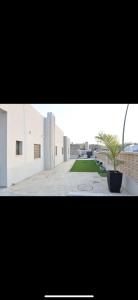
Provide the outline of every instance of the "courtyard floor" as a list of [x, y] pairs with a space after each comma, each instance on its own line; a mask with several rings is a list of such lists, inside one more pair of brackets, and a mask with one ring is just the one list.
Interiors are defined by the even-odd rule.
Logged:
[[74, 196], [72, 195], [81, 196], [88, 196], [97, 195], [97, 196], [101, 195], [109, 196], [111, 195], [116, 196], [127, 195], [129, 194], [122, 190], [120, 194], [111, 194], [108, 189], [107, 182], [107, 177], [101, 177], [98, 173], [82, 172], [70, 172], [70, 168], [71, 169], [76, 159], [71, 159], [67, 162], [64, 162], [56, 167], [56, 169], [43, 171], [40, 173], [22, 181], [13, 186], [4, 189], [0, 189], [0, 196]]

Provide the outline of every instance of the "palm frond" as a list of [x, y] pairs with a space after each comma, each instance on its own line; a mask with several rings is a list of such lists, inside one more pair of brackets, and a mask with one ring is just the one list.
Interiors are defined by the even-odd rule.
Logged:
[[95, 137], [97, 141], [105, 145], [108, 150], [109, 151], [107, 155], [108, 155], [109, 159], [113, 162], [114, 166], [114, 168], [115, 170], [118, 163], [117, 158], [122, 149], [122, 147], [119, 143], [117, 136], [112, 135], [110, 134], [106, 134], [102, 132], [100, 132], [98, 136]]

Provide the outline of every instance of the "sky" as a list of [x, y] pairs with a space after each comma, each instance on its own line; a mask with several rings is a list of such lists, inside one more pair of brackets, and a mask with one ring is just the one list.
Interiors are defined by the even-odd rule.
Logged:
[[[122, 135], [124, 118], [127, 104], [32, 104], [43, 116], [47, 117], [47, 112], [51, 112], [55, 115], [56, 121], [57, 126], [63, 130], [64, 134], [68, 136], [71, 142], [76, 143], [83, 143], [87, 141], [91, 144], [96, 143], [95, 137], [101, 131], [107, 134], [113, 134], [118, 136], [120, 143], [122, 140]], [[138, 104], [130, 104], [129, 106], [126, 123], [125, 136], [125, 143], [138, 143], [138, 132], [137, 128], [138, 112]]]

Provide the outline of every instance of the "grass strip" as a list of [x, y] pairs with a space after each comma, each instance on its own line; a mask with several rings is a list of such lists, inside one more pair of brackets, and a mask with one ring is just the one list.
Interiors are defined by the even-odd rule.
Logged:
[[102, 171], [98, 165], [97, 165], [95, 160], [76, 160], [70, 171], [73, 172], [98, 172], [100, 176], [105, 177], [107, 176], [107, 172], [106, 171]]

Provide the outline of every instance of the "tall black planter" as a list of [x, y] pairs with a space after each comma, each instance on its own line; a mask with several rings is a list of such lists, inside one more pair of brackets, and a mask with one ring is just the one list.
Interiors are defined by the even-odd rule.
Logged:
[[107, 174], [107, 179], [109, 190], [110, 192], [115, 193], [120, 193], [120, 191], [122, 183], [123, 174], [121, 172], [117, 171], [108, 171]]

